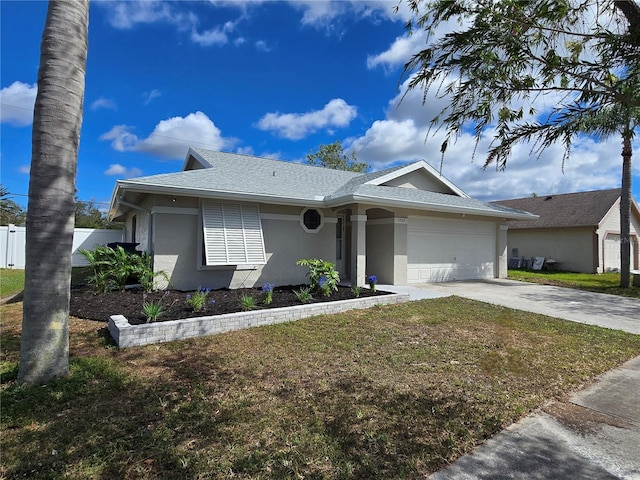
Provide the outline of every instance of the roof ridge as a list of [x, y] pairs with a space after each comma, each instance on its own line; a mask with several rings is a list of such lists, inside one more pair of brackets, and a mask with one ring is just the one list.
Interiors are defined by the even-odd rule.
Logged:
[[617, 187], [617, 188], [595, 190], [591, 190], [578, 192], [552, 193], [546, 194], [537, 194], [524, 197], [501, 199], [492, 201], [492, 203], [498, 203], [500, 202], [515, 201], [533, 199], [541, 199], [549, 197], [553, 197], [575, 195], [584, 195], [588, 194], [616, 192], [620, 193], [621, 188]]
[[288, 160], [271, 158], [254, 155], [249, 155], [240, 153], [211, 150], [196, 148], [190, 148], [200, 155], [213, 166], [203, 154], [219, 154], [227, 156], [233, 156], [246, 159], [254, 159], [263, 162], [270, 162], [304, 168], [311, 168], [327, 170], [334, 172], [338, 172], [338, 175], [344, 174], [357, 175], [364, 175], [363, 173], [344, 170], [334, 169], [306, 163], [302, 163], [292, 160]]

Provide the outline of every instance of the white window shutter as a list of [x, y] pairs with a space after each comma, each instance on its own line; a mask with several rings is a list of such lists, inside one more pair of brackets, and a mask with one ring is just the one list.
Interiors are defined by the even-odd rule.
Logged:
[[235, 204], [207, 201], [203, 201], [202, 210], [205, 256], [207, 265], [265, 264], [266, 259], [263, 236], [259, 214], [258, 206], [251, 204]]

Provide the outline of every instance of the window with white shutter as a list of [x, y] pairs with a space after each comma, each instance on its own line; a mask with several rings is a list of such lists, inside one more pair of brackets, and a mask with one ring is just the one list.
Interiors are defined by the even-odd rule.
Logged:
[[266, 259], [263, 236], [258, 207], [254, 204], [237, 204], [209, 201], [203, 201], [202, 206], [203, 231], [204, 239], [204, 258], [207, 266], [219, 265], [266, 264]]

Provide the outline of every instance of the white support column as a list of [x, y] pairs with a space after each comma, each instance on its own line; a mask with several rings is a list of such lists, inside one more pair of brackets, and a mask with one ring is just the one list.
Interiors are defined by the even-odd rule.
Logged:
[[352, 285], [357, 286], [364, 286], [366, 283], [365, 275], [366, 267], [366, 224], [367, 216], [364, 214], [351, 215], [350, 219], [352, 227], [351, 230], [351, 277]]
[[407, 267], [408, 225], [408, 219], [405, 217], [394, 217], [394, 224], [394, 278], [393, 285], [407, 285]]
[[508, 251], [507, 238], [508, 226], [504, 224], [498, 225], [496, 243], [496, 266], [494, 270], [494, 278], [507, 278], [508, 270]]

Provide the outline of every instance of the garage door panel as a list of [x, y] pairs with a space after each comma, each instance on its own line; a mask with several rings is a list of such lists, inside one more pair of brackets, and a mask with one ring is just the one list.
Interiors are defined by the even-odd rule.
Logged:
[[496, 247], [495, 225], [481, 222], [466, 222], [442, 220], [411, 219], [409, 224], [408, 239], [408, 264], [407, 279], [409, 283], [439, 282], [466, 279], [493, 278]]
[[425, 278], [430, 278], [432, 282], [439, 282], [450, 281], [455, 279], [453, 266], [441, 264], [440, 265], [432, 264], [409, 264], [408, 267], [407, 279], [408, 283], [423, 283]]

